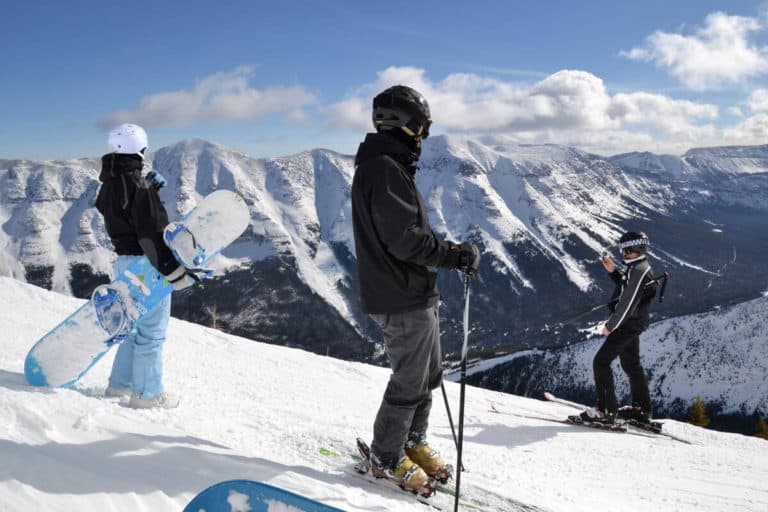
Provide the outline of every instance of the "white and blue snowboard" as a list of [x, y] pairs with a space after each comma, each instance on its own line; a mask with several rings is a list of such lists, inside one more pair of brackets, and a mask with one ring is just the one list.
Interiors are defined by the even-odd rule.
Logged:
[[239, 511], [262, 512], [278, 511], [293, 512], [343, 512], [342, 510], [309, 499], [299, 495], [270, 485], [248, 480], [232, 480], [217, 484], [203, 491], [197, 496], [184, 508], [183, 512], [226, 512]]
[[[123, 341], [136, 323], [173, 291], [172, 285], [143, 257], [110, 283], [96, 288], [91, 299], [41, 338], [31, 349], [25, 360], [25, 375], [28, 382], [33, 386], [69, 387], [79, 380], [114, 345]], [[240, 236], [250, 223], [250, 211], [242, 198], [233, 191], [219, 190], [208, 195], [191, 211], [179, 221], [169, 224], [164, 233], [166, 243], [184, 266], [195, 271], [202, 277], [211, 277], [212, 273], [202, 268], [208, 261]]]

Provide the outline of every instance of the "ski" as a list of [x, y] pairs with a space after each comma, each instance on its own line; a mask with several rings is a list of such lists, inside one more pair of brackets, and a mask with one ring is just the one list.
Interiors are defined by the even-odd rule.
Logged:
[[587, 408], [585, 405], [574, 402], [557, 397], [549, 392], [544, 392], [544, 398], [548, 401], [556, 403], [563, 405], [580, 410], [583, 410]]
[[626, 422], [617, 419], [614, 423], [604, 423], [597, 421], [586, 421], [579, 415], [570, 415], [565, 421], [576, 426], [580, 426], [613, 432], [627, 433], [627, 429]]
[[[543, 421], [561, 424], [571, 426], [583, 426], [589, 428], [593, 428], [588, 425], [574, 423], [566, 419], [533, 415], [516, 413], [500, 410], [493, 404], [490, 404], [489, 412], [523, 418]], [[684, 439], [663, 432], [661, 433], [652, 432], [645, 429], [628, 429], [623, 432], [613, 430], [612, 432], [621, 433], [643, 437], [647, 437], [651, 438], [660, 436], [669, 438], [672, 441], [677, 441], [686, 444], [693, 444]], [[602, 429], [607, 432], [611, 432], [610, 430]], [[632, 426], [629, 422], [627, 426]]]
[[[639, 431], [647, 432], [659, 436], [666, 437], [672, 440], [687, 444], [694, 444], [687, 440], [666, 432], [662, 431], [663, 423], [659, 422], [644, 423], [630, 418], [625, 424], [633, 429], [638, 429], [634, 431], [627, 430], [627, 433], [639, 433]], [[548, 401], [576, 409], [583, 410], [587, 408], [585, 405], [560, 398], [549, 392], [544, 392], [544, 398]]]
[[[355, 470], [362, 474], [371, 473], [372, 466], [370, 458], [370, 449], [366, 442], [360, 438], [356, 438], [357, 446], [362, 461], [355, 464]], [[388, 477], [381, 477], [374, 475], [376, 478], [383, 479], [395, 484], [402, 490], [407, 492], [411, 492], [425, 498], [430, 498], [435, 494], [437, 483], [434, 478], [430, 478], [426, 484], [417, 490], [409, 491], [398, 481]]]
[[[343, 456], [347, 456], [355, 463], [351, 465], [344, 465], [341, 469], [345, 474], [362, 479], [369, 483], [382, 486], [404, 496], [412, 496], [418, 503], [436, 510], [454, 510], [456, 490], [452, 487], [435, 482], [433, 496], [426, 498], [402, 489], [399, 484], [385, 479], [377, 479], [369, 470], [369, 460], [363, 455], [358, 446], [358, 450], [345, 452]], [[463, 489], [459, 502], [460, 510], [471, 512], [508, 512], [543, 512], [538, 508], [495, 494], [492, 490], [482, 489], [483, 498], [478, 498], [475, 491], [468, 495]], [[325, 457], [341, 457], [342, 453], [333, 449], [322, 447], [317, 451]], [[367, 448], [367, 444], [363, 440], [362, 445]], [[362, 470], [367, 470], [364, 474]]]
[[613, 429], [607, 425], [592, 423], [577, 422], [570, 419], [555, 418], [542, 416], [520, 414], [504, 411], [499, 411], [492, 403], [489, 411], [494, 413], [507, 415], [536, 420], [551, 422], [571, 426], [578, 426], [602, 430], [607, 432], [626, 433], [634, 435], [639, 435], [645, 437], [653, 437], [649, 434], [645, 434], [638, 432], [632, 432], [627, 430], [624, 424], [615, 425]]
[[639, 421], [635, 419], [628, 419], [627, 422], [630, 426], [650, 432], [657, 434], [667, 434], [664, 432], [662, 432], [663, 423], [653, 421], [649, 422], [645, 422]]

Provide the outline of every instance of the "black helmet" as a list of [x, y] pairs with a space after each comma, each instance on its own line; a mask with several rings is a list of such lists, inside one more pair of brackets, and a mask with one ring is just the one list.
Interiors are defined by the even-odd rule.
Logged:
[[646, 254], [649, 244], [649, 239], [646, 233], [629, 231], [623, 234], [620, 239], [618, 245], [619, 248], [622, 252], [627, 249], [640, 254]]
[[385, 90], [374, 97], [372, 118], [375, 129], [380, 132], [400, 128], [411, 137], [424, 139], [428, 138], [431, 119], [429, 107], [425, 98], [417, 91], [409, 87], [401, 85], [396, 85]]

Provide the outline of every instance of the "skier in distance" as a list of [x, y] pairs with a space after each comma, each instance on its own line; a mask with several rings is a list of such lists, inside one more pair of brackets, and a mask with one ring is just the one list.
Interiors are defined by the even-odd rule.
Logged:
[[[612, 299], [619, 299], [610, 305], [611, 314], [602, 331], [607, 338], [594, 357], [593, 367], [597, 400], [597, 409], [588, 409], [572, 419], [586, 423], [597, 423], [614, 424], [617, 418], [650, 422], [652, 415], [652, 407], [646, 374], [641, 364], [639, 351], [640, 335], [648, 327], [650, 303], [656, 294], [656, 284], [649, 285], [653, 280], [653, 273], [647, 258], [649, 240], [645, 233], [629, 231], [621, 236], [618, 246], [621, 251], [626, 268], [623, 273], [618, 269], [610, 256], [604, 255], [600, 260], [616, 286]], [[633, 404], [618, 411], [614, 381], [611, 363], [617, 356], [620, 360], [621, 366], [629, 379]]]

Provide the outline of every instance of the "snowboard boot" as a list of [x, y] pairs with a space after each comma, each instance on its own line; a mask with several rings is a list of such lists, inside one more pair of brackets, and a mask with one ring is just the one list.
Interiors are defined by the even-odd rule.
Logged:
[[446, 464], [440, 454], [435, 450], [429, 447], [425, 441], [422, 440], [417, 442], [413, 441], [408, 441], [405, 446], [407, 456], [422, 468], [426, 474], [442, 483], [446, 483], [452, 476], [452, 466]]
[[178, 396], [163, 392], [151, 399], [144, 399], [141, 395], [134, 393], [132, 394], [128, 404], [128, 407], [135, 409], [142, 409], [161, 408], [170, 409], [178, 407], [180, 400]]
[[371, 472], [377, 478], [385, 478], [399, 485], [402, 489], [428, 496], [432, 494], [432, 489], [429, 484], [429, 477], [420, 466], [412, 461], [407, 455], [403, 455], [397, 463], [392, 467], [382, 463], [374, 454], [371, 454]]

